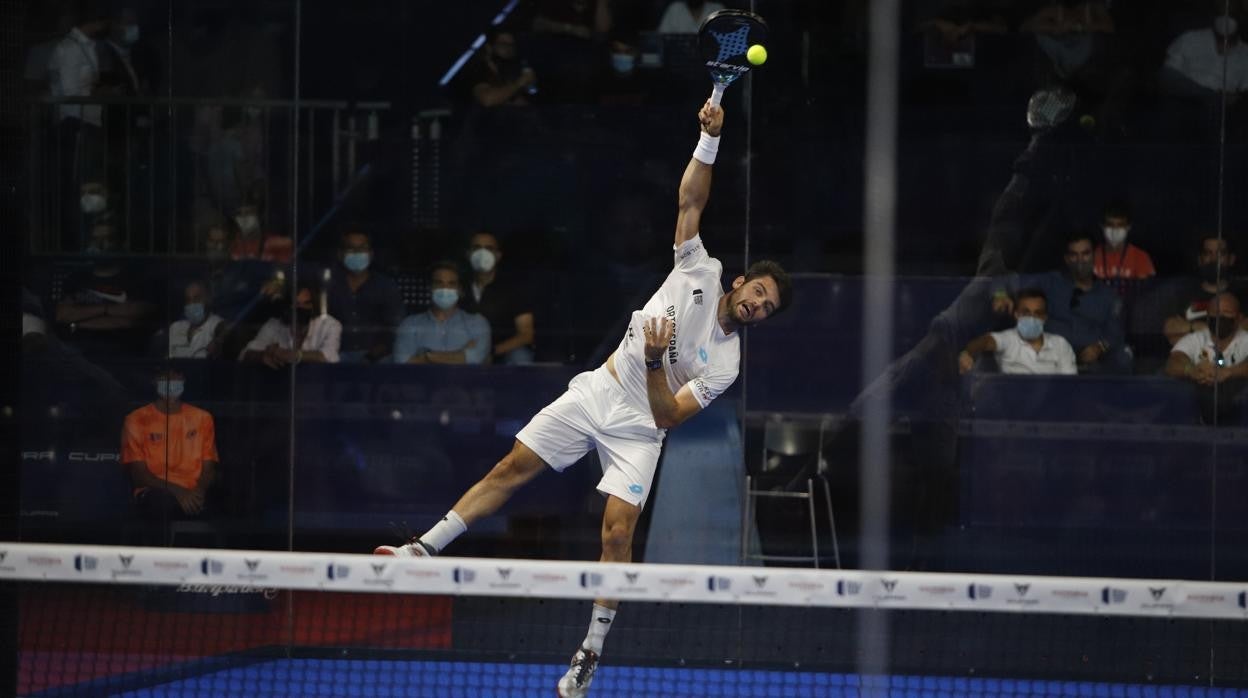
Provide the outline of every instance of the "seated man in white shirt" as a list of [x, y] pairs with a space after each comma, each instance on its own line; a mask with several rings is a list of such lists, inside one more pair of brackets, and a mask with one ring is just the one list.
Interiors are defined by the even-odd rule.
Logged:
[[1248, 90], [1248, 48], [1238, 39], [1238, 24], [1231, 16], [1219, 16], [1206, 28], [1189, 31], [1178, 36], [1169, 46], [1161, 77], [1162, 91], [1178, 95], [1216, 94], [1223, 92], [1236, 93]]
[[969, 342], [958, 358], [960, 373], [965, 374], [973, 368], [976, 358], [984, 352], [993, 352], [1002, 373], [1033, 375], [1073, 375], [1077, 373], [1075, 353], [1069, 342], [1061, 336], [1044, 332], [1044, 324], [1047, 317], [1047, 300], [1044, 292], [1037, 289], [1024, 289], [1018, 293], [1014, 305], [1015, 329], [985, 334]]
[[1233, 407], [1233, 400], [1242, 390], [1248, 376], [1248, 333], [1240, 327], [1243, 319], [1238, 298], [1233, 293], [1223, 292], [1213, 297], [1208, 310], [1207, 325], [1184, 336], [1175, 344], [1165, 367], [1166, 375], [1195, 383], [1200, 389], [1202, 416], [1207, 423], [1226, 418]]
[[220, 353], [222, 341], [226, 328], [223, 318], [207, 310], [211, 305], [207, 286], [202, 281], [194, 280], [187, 284], [184, 294], [183, 318], [172, 323], [168, 329], [167, 346], [167, 355], [171, 358], [217, 358]]
[[303, 362], [314, 363], [338, 363], [342, 330], [342, 324], [323, 310], [324, 296], [310, 285], [301, 284], [296, 295], [296, 310], [293, 332], [288, 320], [289, 311], [285, 308], [262, 326], [254, 339], [246, 345], [240, 356], [239, 361], [261, 363], [271, 368], [278, 369]]

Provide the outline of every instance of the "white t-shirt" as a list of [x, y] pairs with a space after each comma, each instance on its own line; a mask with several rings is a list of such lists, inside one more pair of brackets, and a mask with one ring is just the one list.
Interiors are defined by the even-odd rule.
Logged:
[[[1193, 363], [1212, 362], [1216, 359], [1216, 349], [1211, 332], [1206, 328], [1185, 335], [1173, 347], [1172, 352], [1184, 353]], [[1227, 366], [1234, 366], [1248, 358], [1248, 333], [1240, 328], [1232, 339], [1227, 348], [1222, 354]]]
[[190, 322], [184, 319], [171, 324], [168, 335], [168, 357], [173, 358], [207, 358], [207, 346], [214, 340], [218, 325], [223, 322], [223, 318], [211, 313], [192, 336]]
[[705, 2], [698, 16], [694, 17], [686, 3], [682, 0], [676, 0], [668, 5], [663, 14], [658, 27], [658, 32], [665, 34], [693, 34], [697, 33], [703, 21], [712, 13], [724, 9], [723, 5], [717, 2]]
[[[309, 324], [309, 328], [300, 348], [303, 351], [317, 351], [323, 354], [327, 363], [338, 363], [340, 359], [339, 355], [342, 327], [341, 323], [331, 316], [324, 314], [312, 318]], [[247, 351], [264, 351], [270, 344], [276, 344], [284, 349], [292, 349], [294, 341], [290, 326], [273, 317], [263, 325], [254, 339], [249, 342], [240, 354], [240, 360]]]
[[725, 334], [718, 322], [717, 313], [719, 301], [724, 294], [721, 286], [722, 264], [707, 254], [699, 234], [675, 249], [675, 268], [641, 310], [633, 312], [628, 329], [615, 353], [615, 368], [630, 405], [647, 414], [651, 414], [647, 393], [643, 327], [648, 318], [665, 316], [674, 323], [673, 341], [663, 359], [668, 384], [674, 395], [683, 386], [688, 385], [698, 403], [704, 408], [732, 385], [738, 374], [740, 357], [738, 333]]
[[1067, 340], [1061, 336], [1049, 333], [1043, 334], [1043, 344], [1038, 352], [1029, 343], [1021, 338], [1015, 328], [1006, 331], [990, 333], [996, 345], [995, 356], [1002, 373], [1020, 375], [1073, 375], [1077, 373], [1075, 353]]
[[[49, 62], [50, 92], [53, 97], [90, 97], [99, 80], [99, 59], [95, 41], [74, 27], [54, 48]], [[102, 108], [98, 105], [60, 105], [59, 110], [61, 118], [75, 117], [96, 126], [102, 126]]]
[[1176, 38], [1168, 48], [1165, 64], [1204, 88], [1221, 92], [1223, 85], [1223, 70], [1225, 62], [1226, 74], [1226, 89], [1231, 92], [1248, 91], [1248, 47], [1241, 41], [1236, 43], [1227, 56], [1218, 55], [1215, 34], [1211, 29], [1201, 29], [1187, 32]]

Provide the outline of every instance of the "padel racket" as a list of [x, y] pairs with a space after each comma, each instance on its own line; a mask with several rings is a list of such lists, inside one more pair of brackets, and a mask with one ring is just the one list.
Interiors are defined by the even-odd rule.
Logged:
[[703, 21], [698, 33], [699, 50], [714, 83], [713, 93], [710, 100], [713, 105], [718, 105], [727, 86], [750, 71], [752, 67], [747, 58], [748, 49], [755, 44], [765, 45], [768, 31], [767, 24], [759, 15], [746, 11], [725, 9], [714, 12]]

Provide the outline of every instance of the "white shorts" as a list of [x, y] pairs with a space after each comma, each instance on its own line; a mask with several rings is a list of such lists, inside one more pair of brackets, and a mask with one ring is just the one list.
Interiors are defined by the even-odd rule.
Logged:
[[604, 475], [596, 488], [600, 491], [642, 508], [649, 495], [665, 432], [655, 426], [652, 417], [627, 404], [622, 387], [604, 366], [593, 371], [581, 373], [573, 378], [564, 394], [543, 409], [516, 435], [516, 439], [530, 448], [553, 469], [560, 472], [577, 461], [592, 448], [596, 448]]

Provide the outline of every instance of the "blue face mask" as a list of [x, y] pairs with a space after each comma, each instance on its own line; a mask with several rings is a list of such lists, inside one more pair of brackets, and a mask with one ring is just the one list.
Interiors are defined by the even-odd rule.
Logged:
[[1044, 329], [1044, 321], [1034, 316], [1025, 316], [1018, 319], [1017, 324], [1017, 331], [1020, 337], [1028, 342], [1037, 339], [1042, 336]]
[[457, 289], [441, 288], [432, 290], [432, 299], [435, 306], [442, 310], [448, 310], [455, 306], [458, 300], [459, 295]]
[[193, 325], [198, 325], [203, 322], [206, 316], [206, 311], [203, 303], [189, 303], [184, 306], [184, 315], [188, 322]]
[[167, 380], [163, 379], [156, 382], [156, 392], [162, 398], [176, 399], [180, 398], [184, 390], [184, 381], [180, 380]]
[[345, 267], [352, 272], [358, 273], [367, 269], [370, 263], [370, 254], [366, 252], [350, 252], [343, 255], [343, 262]]

